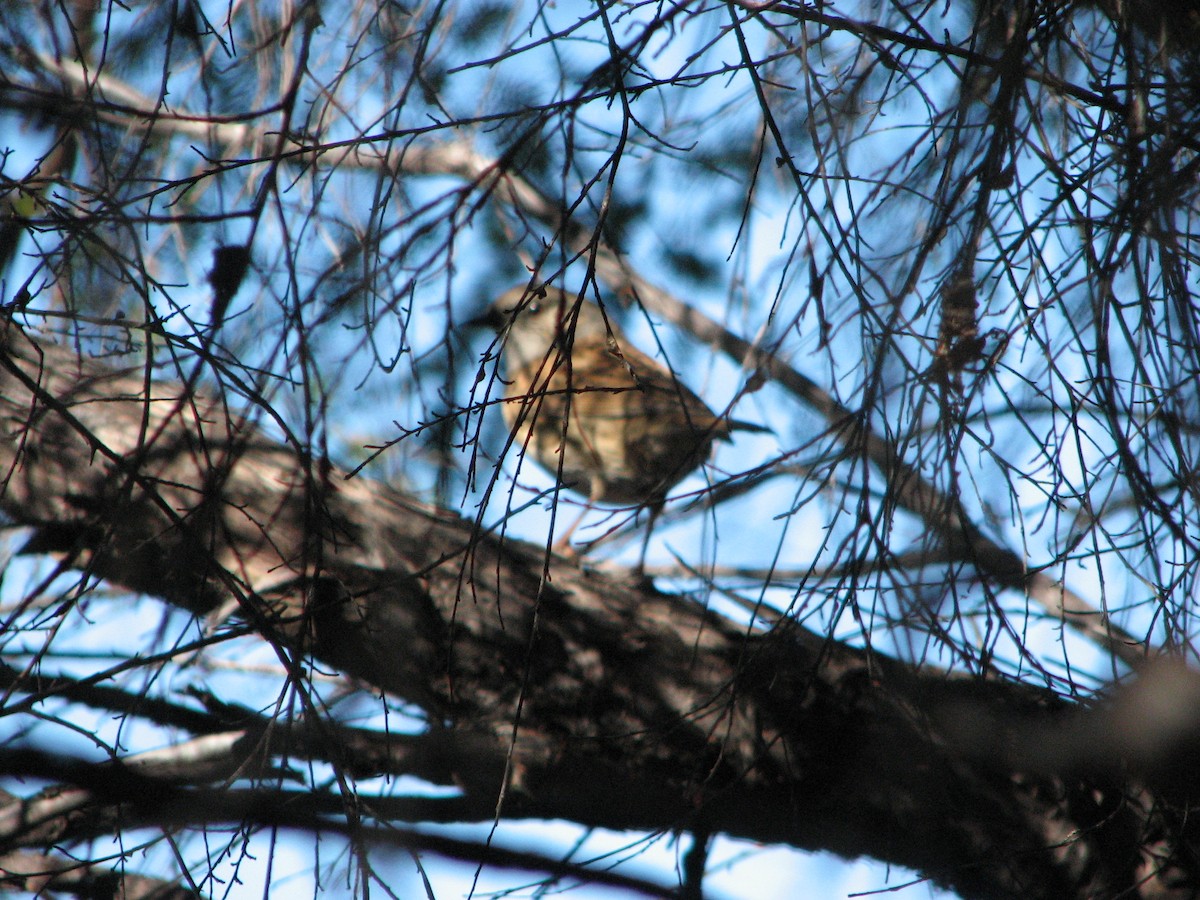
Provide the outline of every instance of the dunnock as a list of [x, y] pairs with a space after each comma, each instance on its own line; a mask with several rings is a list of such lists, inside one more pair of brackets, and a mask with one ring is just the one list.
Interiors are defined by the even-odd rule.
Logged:
[[[730, 440], [732, 430], [769, 431], [762, 427], [718, 416], [663, 366], [633, 346], [598, 305], [558, 288], [546, 286], [532, 291], [516, 286], [500, 296], [480, 321], [499, 331], [507, 381], [503, 411], [517, 443], [565, 486], [587, 496], [589, 503], [648, 505], [651, 527], [671, 488], [708, 458], [714, 439]], [[578, 521], [556, 543], [563, 548]]]

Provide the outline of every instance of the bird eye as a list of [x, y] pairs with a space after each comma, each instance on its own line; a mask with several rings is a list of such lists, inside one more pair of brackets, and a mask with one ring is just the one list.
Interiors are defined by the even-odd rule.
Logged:
[[534, 301], [529, 303], [526, 307], [526, 309], [530, 314], [535, 315], [541, 311], [541, 305], [538, 301]]

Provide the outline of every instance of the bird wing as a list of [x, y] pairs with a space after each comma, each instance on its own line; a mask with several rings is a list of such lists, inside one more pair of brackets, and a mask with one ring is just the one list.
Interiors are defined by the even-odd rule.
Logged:
[[677, 410], [681, 427], [696, 432], [727, 438], [729, 428], [724, 420], [716, 416], [706, 403], [662, 365], [635, 347], [611, 344], [605, 349], [613, 379], [633, 388], [644, 395], [643, 405], [662, 411]]

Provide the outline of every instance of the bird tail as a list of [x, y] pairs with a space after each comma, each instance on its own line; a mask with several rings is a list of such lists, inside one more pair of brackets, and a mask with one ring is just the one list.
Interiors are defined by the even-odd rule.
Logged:
[[731, 419], [726, 419], [729, 431], [741, 431], [764, 434], [774, 434], [773, 429], [765, 426], [741, 420]]

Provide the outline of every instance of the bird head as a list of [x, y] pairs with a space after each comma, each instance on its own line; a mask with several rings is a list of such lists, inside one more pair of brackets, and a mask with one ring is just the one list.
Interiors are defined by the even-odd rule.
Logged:
[[490, 326], [500, 335], [503, 342], [506, 364], [511, 370], [542, 362], [551, 348], [564, 349], [577, 342], [608, 342], [617, 338], [619, 333], [615, 325], [610, 323], [599, 306], [561, 288], [544, 286], [532, 290], [524, 286], [516, 286], [504, 292], [492, 303], [487, 312], [473, 323]]

